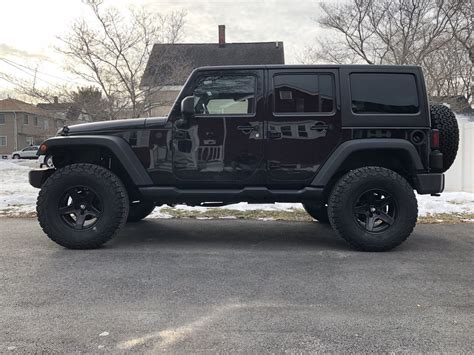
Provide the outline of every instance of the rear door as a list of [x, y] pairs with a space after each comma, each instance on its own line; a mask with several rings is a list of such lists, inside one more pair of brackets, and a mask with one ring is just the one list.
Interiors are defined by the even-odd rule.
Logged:
[[338, 69], [294, 69], [278, 70], [269, 70], [268, 85], [270, 89], [268, 104], [267, 143], [267, 183], [274, 187], [302, 187], [310, 184], [320, 166], [334, 148], [338, 145], [341, 138], [341, 116], [339, 106], [339, 100], [336, 94], [338, 90]]

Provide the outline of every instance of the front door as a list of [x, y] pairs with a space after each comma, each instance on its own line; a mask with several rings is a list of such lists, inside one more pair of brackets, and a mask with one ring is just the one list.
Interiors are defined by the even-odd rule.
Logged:
[[268, 185], [278, 187], [302, 187], [310, 184], [320, 166], [339, 142], [340, 138], [341, 116], [337, 97], [338, 77], [338, 70], [310, 69], [305, 70], [293, 69], [284, 70], [270, 70], [268, 81], [271, 92], [269, 97], [268, 122], [267, 132], [268, 140], [267, 155]]
[[197, 73], [188, 86], [186, 95], [194, 95], [195, 111], [194, 117], [188, 118], [185, 124], [176, 120], [173, 129], [173, 171], [178, 184], [200, 187], [205, 186], [212, 188], [222, 186], [231, 187], [263, 184], [265, 179], [264, 170], [263, 110], [263, 70], [241, 70], [220, 72], [213, 70]]

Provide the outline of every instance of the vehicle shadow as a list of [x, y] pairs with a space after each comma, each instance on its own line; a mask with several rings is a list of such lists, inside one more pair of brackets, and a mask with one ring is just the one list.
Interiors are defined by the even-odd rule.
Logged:
[[239, 219], [235, 220], [209, 220], [187, 219], [147, 219], [138, 223], [128, 224], [111, 242], [107, 243], [106, 248], [143, 247], [148, 248], [155, 245], [171, 247], [175, 246], [184, 247], [196, 247], [203, 246], [215, 248], [250, 248], [261, 247], [267, 249], [307, 248], [342, 250], [352, 250], [345, 241], [338, 237], [330, 226], [314, 222], [264, 221]]

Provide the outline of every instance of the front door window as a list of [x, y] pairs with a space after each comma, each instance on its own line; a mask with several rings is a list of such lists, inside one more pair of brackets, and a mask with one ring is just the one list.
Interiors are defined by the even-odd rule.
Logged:
[[248, 76], [226, 75], [224, 76], [206, 76], [199, 79], [193, 94], [195, 98], [195, 113], [199, 115], [242, 115], [255, 113], [255, 94], [256, 84], [254, 76]]

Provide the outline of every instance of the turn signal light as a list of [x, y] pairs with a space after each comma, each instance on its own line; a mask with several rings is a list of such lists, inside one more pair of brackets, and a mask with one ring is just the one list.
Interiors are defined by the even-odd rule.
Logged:
[[43, 153], [46, 152], [47, 148], [46, 144], [41, 144], [39, 148], [39, 151]]
[[439, 130], [437, 129], [433, 129], [431, 132], [431, 148], [434, 149], [439, 149], [439, 141], [440, 143]]

